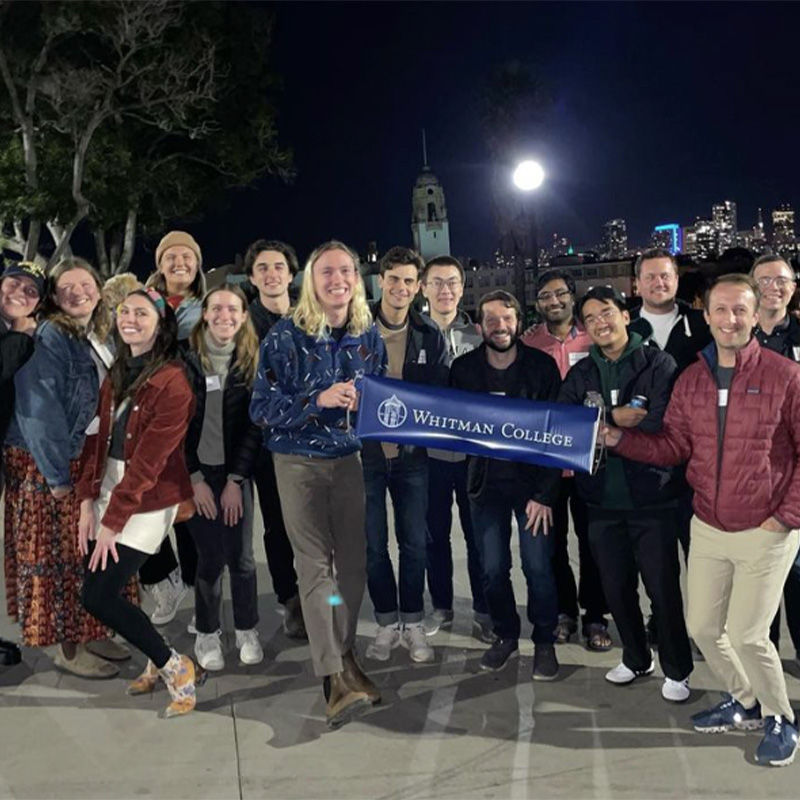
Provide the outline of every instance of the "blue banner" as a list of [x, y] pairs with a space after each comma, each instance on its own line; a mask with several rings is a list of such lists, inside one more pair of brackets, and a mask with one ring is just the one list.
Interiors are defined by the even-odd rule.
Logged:
[[542, 466], [592, 472], [601, 410], [596, 408], [534, 401], [459, 390], [430, 387], [386, 378], [365, 377], [360, 384], [361, 392], [356, 432], [359, 438], [457, 451], [473, 455], [530, 463]]

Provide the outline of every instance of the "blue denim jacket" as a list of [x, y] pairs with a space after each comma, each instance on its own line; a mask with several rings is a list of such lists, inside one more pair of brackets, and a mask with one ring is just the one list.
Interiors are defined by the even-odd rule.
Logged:
[[51, 322], [45, 321], [36, 329], [34, 353], [28, 362], [15, 374], [15, 414], [6, 437], [6, 444], [24, 449], [32, 455], [37, 467], [51, 488], [71, 486], [69, 466], [70, 462], [81, 454], [87, 428], [96, 413], [99, 391], [97, 370], [90, 354], [90, 345], [87, 341], [74, 338]]
[[341, 457], [360, 450], [361, 444], [348, 425], [345, 409], [320, 408], [316, 402], [317, 396], [334, 383], [346, 381], [366, 375], [382, 375], [386, 367], [386, 350], [375, 325], [359, 337], [346, 333], [337, 344], [332, 338], [317, 339], [298, 329], [290, 319], [282, 319], [273, 326], [262, 343], [258, 373], [254, 383], [250, 411], [251, 417], [256, 424], [269, 429], [268, 447], [272, 452], [331, 458]]

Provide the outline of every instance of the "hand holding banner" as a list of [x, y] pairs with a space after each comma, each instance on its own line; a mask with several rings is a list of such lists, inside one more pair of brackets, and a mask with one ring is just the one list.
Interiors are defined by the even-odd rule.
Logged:
[[590, 472], [593, 468], [600, 415], [598, 408], [543, 402], [413, 384], [392, 379], [371, 377], [363, 378], [356, 433], [359, 438], [456, 451], [479, 456], [531, 463], [541, 466]]

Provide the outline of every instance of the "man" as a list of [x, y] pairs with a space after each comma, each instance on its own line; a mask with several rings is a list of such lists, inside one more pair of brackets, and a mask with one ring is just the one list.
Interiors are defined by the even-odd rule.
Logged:
[[[366, 498], [367, 579], [378, 626], [375, 637], [365, 652], [369, 658], [385, 661], [390, 657], [391, 650], [400, 644], [406, 647], [413, 662], [433, 661], [434, 654], [423, 629], [427, 526], [428, 460], [425, 448], [364, 441], [362, 454]], [[425, 265], [417, 253], [404, 247], [393, 247], [381, 258], [378, 283], [383, 296], [373, 309], [377, 326], [386, 347], [388, 362], [386, 377], [430, 385], [447, 385], [448, 357], [444, 337], [434, 322], [411, 307], [420, 287], [420, 275]], [[389, 554], [386, 497], [387, 489], [392, 500], [399, 553], [399, 574], [397, 580]]]
[[[497, 459], [470, 457], [468, 461], [468, 482], [473, 526], [479, 546], [485, 596], [497, 638], [481, 659], [481, 670], [500, 671], [518, 648], [521, 626], [510, 578], [511, 563], [511, 519], [516, 517], [520, 539], [520, 558], [527, 585], [527, 609], [534, 645], [533, 680], [554, 680], [559, 668], [553, 643], [558, 611], [556, 584], [552, 566], [553, 538], [549, 533], [552, 522], [552, 503], [558, 490], [559, 471]], [[502, 290], [485, 294], [478, 306], [478, 322], [483, 341], [480, 347], [454, 361], [451, 368], [451, 384], [454, 388], [547, 402], [555, 402], [560, 384], [558, 368], [552, 358], [518, 342], [522, 324], [522, 310], [514, 296]]]
[[[796, 278], [794, 272], [786, 261], [778, 255], [770, 254], [756, 259], [750, 273], [760, 288], [759, 320], [754, 330], [755, 337], [762, 346], [796, 362], [800, 361], [800, 322], [787, 310], [796, 288]], [[800, 574], [795, 570], [791, 570], [783, 590], [787, 625], [795, 650], [797, 662], [800, 666]], [[779, 648], [780, 626], [780, 610], [771, 625], [770, 637], [776, 648]]]
[[[588, 650], [608, 651], [613, 646], [605, 616], [607, 608], [598, 571], [588, 541], [588, 522], [586, 506], [576, 489], [574, 474], [565, 470], [560, 485], [560, 490], [553, 509], [554, 558], [553, 563], [558, 594], [558, 624], [555, 631], [556, 643], [565, 644], [578, 629], [579, 605], [585, 610], [582, 622], [582, 631]], [[574, 280], [568, 272], [555, 269], [544, 273], [538, 278], [536, 306], [543, 322], [532, 327], [522, 338], [523, 344], [543, 351], [556, 360], [562, 381], [572, 366], [587, 356], [593, 342], [575, 316], [576, 289]], [[568, 546], [569, 510], [571, 510], [573, 523], [579, 546], [580, 587], [578, 592], [569, 559]]]
[[608, 427], [605, 442], [620, 455], [647, 463], [674, 464], [688, 461], [687, 477], [695, 492], [688, 574], [688, 627], [708, 663], [729, 694], [717, 706], [692, 716], [695, 730], [711, 732], [767, 727], [755, 757], [760, 764], [781, 765], [791, 763], [796, 753], [798, 733], [778, 653], [769, 639], [769, 626], [777, 610], [785, 581], [800, 543], [800, 367], [759, 345], [752, 333], [758, 320], [759, 286], [750, 276], [725, 274], [706, 293], [705, 313], [714, 341], [680, 377], [674, 389], [661, 432], [655, 435]]
[[[254, 475], [264, 527], [264, 543], [268, 566], [278, 601], [284, 608], [284, 631], [289, 638], [303, 639], [307, 637], [298, 590], [293, 551], [285, 527], [271, 453], [265, 446], [261, 451]], [[259, 292], [248, 308], [260, 341], [263, 341], [271, 327], [289, 311], [290, 305], [289, 289], [299, 269], [296, 253], [291, 246], [280, 241], [260, 239], [251, 244], [245, 255], [245, 270], [251, 284]], [[270, 432], [265, 430], [264, 443], [268, 441]]]
[[[607, 681], [621, 686], [654, 672], [653, 651], [649, 648], [638, 596], [639, 573], [641, 574], [661, 633], [659, 658], [665, 678], [662, 688], [663, 699], [683, 703], [690, 695], [688, 683], [693, 661], [684, 621], [675, 520], [675, 499], [680, 487], [676, 485], [673, 470], [648, 467], [611, 454], [594, 475], [580, 474], [576, 476], [577, 489], [588, 506], [589, 540], [601, 576], [603, 589], [623, 644], [622, 661], [605, 675]], [[646, 347], [640, 334], [628, 331], [629, 316], [624, 299], [613, 287], [593, 287], [580, 300], [578, 314], [593, 342], [589, 357], [577, 363], [568, 373], [558, 398], [562, 402], [584, 405], [591, 394], [600, 395], [616, 425], [654, 432], [660, 429], [676, 371], [674, 359], [656, 348]], [[632, 398], [645, 399], [646, 407], [632, 407]]]
[[[426, 635], [432, 636], [442, 629], [453, 627], [453, 564], [450, 538], [453, 496], [456, 500], [467, 549], [467, 567], [473, 603], [473, 636], [489, 644], [494, 640], [491, 620], [483, 593], [481, 567], [470, 514], [467, 487], [467, 464], [465, 454], [448, 451], [429, 449], [427, 569], [428, 586], [434, 609], [423, 623]], [[423, 296], [428, 300], [431, 318], [443, 333], [447, 343], [449, 361], [472, 350], [483, 341], [477, 328], [459, 306], [464, 290], [464, 269], [458, 260], [450, 256], [439, 256], [427, 262], [421, 276]]]

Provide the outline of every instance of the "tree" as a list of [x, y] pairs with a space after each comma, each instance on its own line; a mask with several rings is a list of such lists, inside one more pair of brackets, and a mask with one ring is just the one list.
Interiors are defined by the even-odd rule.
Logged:
[[[245, 185], [264, 172], [291, 175], [291, 154], [278, 147], [274, 110], [269, 99], [272, 79], [266, 64], [271, 22], [245, 4], [189, 3], [176, 0], [23, 3], [0, 0], [0, 75], [12, 124], [0, 129], [0, 243], [5, 249], [52, 264], [68, 252], [77, 226], [86, 224], [94, 235], [98, 263], [104, 273], [122, 271], [129, 266], [137, 231], [161, 225], [167, 217], [199, 215], [210, 194], [235, 185]], [[247, 33], [265, 36], [258, 49], [243, 53], [242, 42], [218, 36], [228, 23], [234, 36], [249, 22]], [[263, 76], [251, 84], [240, 83], [247, 55], [263, 68]], [[41, 238], [43, 226], [53, 239], [54, 249], [47, 260], [42, 254]]]
[[545, 126], [552, 103], [542, 81], [529, 66], [517, 61], [510, 61], [496, 67], [484, 85], [479, 98], [480, 114], [485, 139], [492, 163], [491, 194], [496, 227], [499, 235], [498, 250], [505, 259], [520, 262], [531, 252], [531, 234], [530, 206], [527, 210], [518, 193], [509, 188], [514, 166], [525, 157], [530, 157], [532, 147], [537, 147], [544, 138]]

